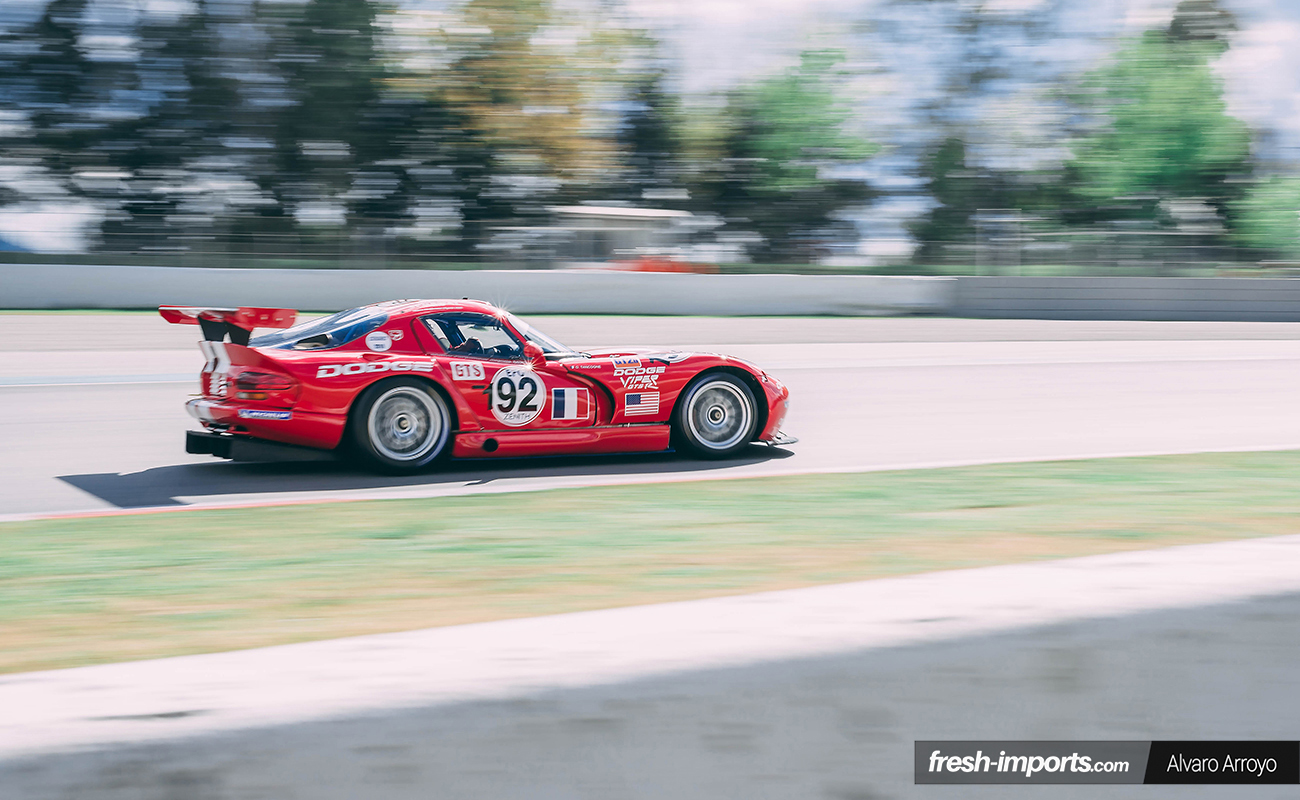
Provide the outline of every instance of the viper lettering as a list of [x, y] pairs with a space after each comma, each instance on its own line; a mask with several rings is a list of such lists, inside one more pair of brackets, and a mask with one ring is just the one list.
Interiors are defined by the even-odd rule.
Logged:
[[625, 389], [640, 389], [657, 388], [658, 374], [651, 374], [647, 375], [637, 375], [620, 378], [622, 385]]

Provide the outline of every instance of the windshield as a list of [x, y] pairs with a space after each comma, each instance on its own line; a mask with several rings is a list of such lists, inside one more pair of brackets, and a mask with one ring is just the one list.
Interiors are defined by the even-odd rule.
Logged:
[[344, 345], [378, 328], [388, 320], [388, 314], [379, 307], [365, 306], [344, 311], [319, 319], [306, 322], [285, 330], [257, 337], [251, 340], [250, 346], [255, 347], [306, 350], [327, 349]]
[[515, 329], [529, 341], [538, 345], [546, 355], [577, 356], [581, 354], [538, 331], [530, 325], [512, 314], [508, 314], [509, 321]]

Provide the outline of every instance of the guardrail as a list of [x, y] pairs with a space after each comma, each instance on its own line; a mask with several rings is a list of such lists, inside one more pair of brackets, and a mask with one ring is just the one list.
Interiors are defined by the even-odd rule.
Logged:
[[873, 316], [924, 314], [995, 318], [1147, 320], [1300, 321], [1300, 278], [973, 277], [829, 276], [769, 274], [715, 275], [587, 270], [370, 270], [222, 269], [116, 266], [0, 264], [0, 309], [149, 308], [166, 303], [290, 307], [306, 310], [335, 310], [393, 298], [473, 297], [522, 313], [625, 314], [738, 316], [753, 315], [818, 315]]

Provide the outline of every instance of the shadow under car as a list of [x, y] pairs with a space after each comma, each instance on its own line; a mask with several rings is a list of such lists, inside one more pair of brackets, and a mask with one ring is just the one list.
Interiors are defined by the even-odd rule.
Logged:
[[460, 484], [485, 485], [497, 480], [595, 476], [698, 473], [703, 478], [713, 471], [793, 456], [789, 450], [753, 443], [737, 457], [718, 461], [694, 459], [672, 451], [647, 454], [452, 460], [439, 470], [411, 475], [389, 476], [371, 473], [343, 460], [296, 462], [230, 462], [196, 463], [158, 467], [131, 473], [98, 473], [63, 475], [59, 479], [120, 509], [188, 505], [178, 498], [342, 491]]

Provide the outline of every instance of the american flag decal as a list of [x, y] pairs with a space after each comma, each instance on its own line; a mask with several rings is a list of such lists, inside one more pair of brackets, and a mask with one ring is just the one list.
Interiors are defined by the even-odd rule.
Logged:
[[633, 393], [625, 395], [625, 416], [658, 414], [660, 394], [656, 392], [643, 392], [641, 393]]
[[584, 420], [589, 417], [591, 406], [589, 389], [584, 388], [552, 388], [551, 393], [551, 420]]

